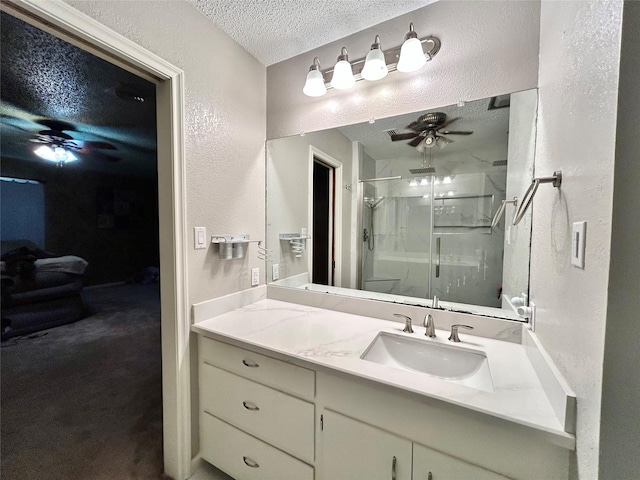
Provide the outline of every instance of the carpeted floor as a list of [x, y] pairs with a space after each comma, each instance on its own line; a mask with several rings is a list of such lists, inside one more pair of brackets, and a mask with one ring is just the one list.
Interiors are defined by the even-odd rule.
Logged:
[[160, 311], [158, 285], [125, 285], [83, 291], [83, 297], [91, 315], [77, 322], [4, 342], [1, 349], [1, 479], [7, 480], [148, 480], [162, 478], [162, 417]]

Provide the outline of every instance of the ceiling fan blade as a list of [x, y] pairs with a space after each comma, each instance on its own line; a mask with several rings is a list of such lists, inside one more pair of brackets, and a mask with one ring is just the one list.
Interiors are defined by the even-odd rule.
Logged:
[[37, 133], [41, 136], [53, 137], [60, 138], [66, 140], [73, 140], [73, 137], [59, 130], [42, 130]]
[[437, 126], [435, 129], [437, 131], [441, 130], [459, 119], [459, 117], [455, 117], [455, 118], [450, 119], [442, 124], [442, 125]]
[[74, 125], [70, 123], [63, 121], [51, 119], [43, 119], [36, 122], [45, 126], [51, 130], [61, 132], [66, 130], [69, 131], [74, 131], [76, 130]]
[[81, 148], [85, 149], [95, 149], [114, 150], [118, 150], [115, 146], [107, 142], [95, 141], [80, 141]]
[[408, 142], [409, 145], [413, 147], [415, 147], [419, 145], [425, 138], [425, 136], [419, 135], [410, 142]]
[[412, 139], [418, 135], [420, 135], [414, 132], [409, 133], [393, 134], [390, 136], [391, 140], [395, 142], [396, 141], [407, 140]]
[[443, 132], [439, 132], [440, 134], [445, 135], [470, 135], [474, 133], [473, 131], [445, 131]]

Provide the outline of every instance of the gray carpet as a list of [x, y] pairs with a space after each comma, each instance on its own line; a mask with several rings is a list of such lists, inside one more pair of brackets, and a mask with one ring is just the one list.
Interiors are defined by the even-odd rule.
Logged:
[[4, 342], [1, 349], [1, 479], [6, 480], [148, 480], [162, 478], [162, 418], [160, 312], [158, 289], [156, 285], [131, 285], [85, 290], [82, 295], [92, 315], [77, 322]]

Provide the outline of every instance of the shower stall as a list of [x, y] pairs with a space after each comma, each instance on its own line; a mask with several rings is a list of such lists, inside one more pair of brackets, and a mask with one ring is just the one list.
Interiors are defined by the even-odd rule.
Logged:
[[506, 175], [504, 171], [493, 173], [474, 173], [438, 177], [429, 175], [406, 178], [396, 177], [370, 179], [361, 181], [362, 228], [360, 288], [369, 291], [421, 298], [437, 297], [445, 301], [494, 307], [500, 307], [504, 230], [501, 225], [492, 229], [491, 220], [496, 208], [504, 198]]

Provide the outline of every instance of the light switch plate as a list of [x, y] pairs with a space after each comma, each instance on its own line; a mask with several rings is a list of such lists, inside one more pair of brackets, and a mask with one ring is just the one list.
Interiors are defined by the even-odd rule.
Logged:
[[207, 237], [206, 232], [206, 227], [194, 227], [194, 249], [206, 249], [208, 245], [206, 238]]
[[252, 268], [251, 273], [251, 286], [258, 286], [259, 284], [260, 276], [259, 271], [259, 267], [255, 267], [257, 268]]
[[578, 268], [585, 269], [585, 255], [586, 233], [586, 221], [581, 222], [574, 222], [572, 225], [571, 248], [571, 264]]
[[279, 264], [273, 264], [272, 267], [272, 280], [275, 281], [279, 279]]

